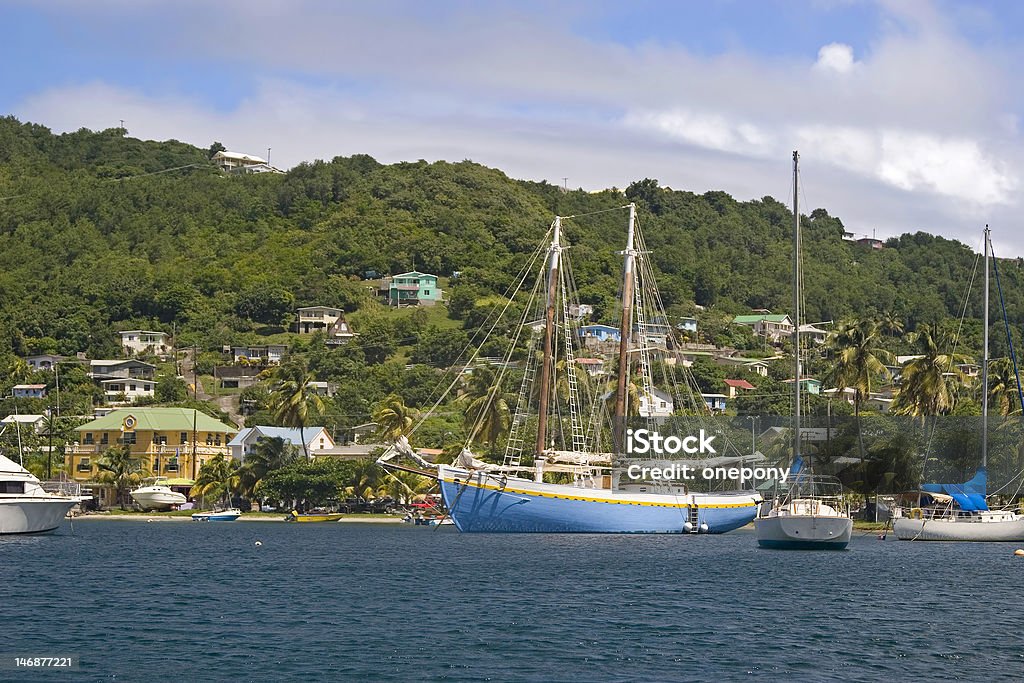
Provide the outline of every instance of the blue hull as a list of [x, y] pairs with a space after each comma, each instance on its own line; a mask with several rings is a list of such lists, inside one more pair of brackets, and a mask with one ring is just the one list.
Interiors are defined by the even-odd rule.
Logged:
[[[514, 490], [498, 490], [442, 480], [440, 482], [441, 492], [450, 515], [459, 530], [465, 532], [546, 533], [687, 533], [683, 526], [690, 519], [690, 507], [686, 505], [661, 505], [585, 500], [575, 497], [557, 497]], [[754, 519], [757, 508], [755, 503], [744, 504], [741, 497], [733, 504], [706, 506], [697, 505], [697, 528], [707, 525], [706, 533], [724, 533], [744, 526]]]

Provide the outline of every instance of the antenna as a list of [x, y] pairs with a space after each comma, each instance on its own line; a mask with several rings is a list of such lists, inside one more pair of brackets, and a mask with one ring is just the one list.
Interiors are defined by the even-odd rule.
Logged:
[[271, 150], [272, 148], [268, 146], [267, 153], [267, 163], [268, 167], [270, 165], [271, 157]]

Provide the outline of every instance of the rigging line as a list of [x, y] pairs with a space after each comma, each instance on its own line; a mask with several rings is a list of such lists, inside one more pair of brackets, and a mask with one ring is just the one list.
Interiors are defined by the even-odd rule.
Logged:
[[579, 214], [575, 214], [559, 217], [564, 220], [584, 217], [617, 211], [624, 209], [628, 209], [629, 205], [615, 207]]
[[[1021, 405], [1024, 406], [1024, 391], [1022, 391], [1020, 376], [1005, 305], [998, 268], [997, 261], [993, 250], [991, 250], [995, 276], [1005, 330], [1007, 335], [1008, 344], [1013, 365], [1018, 392], [1018, 396], [1021, 400]], [[984, 396], [982, 400], [987, 400], [988, 387], [983, 387]]]
[[[187, 165], [165, 169], [157, 171], [117, 178], [107, 178], [105, 179], [95, 178], [93, 179], [104, 183], [111, 183], [151, 176], [194, 167], [201, 167], [206, 166], [208, 164], [194, 163]], [[34, 193], [28, 192], [13, 195], [0, 197], [0, 201], [2, 201], [30, 196]]]
[[[410, 435], [416, 431], [430, 416], [461, 379], [461, 373], [457, 373], [452, 381], [427, 412], [423, 414], [420, 420], [415, 424], [410, 432]], [[489, 337], [506, 311], [513, 302], [515, 294], [511, 298], [510, 296], [500, 314], [496, 317], [486, 335], [484, 341]], [[529, 271], [525, 267], [521, 272], [522, 278], [516, 288], [516, 294], [522, 285]], [[467, 365], [472, 363], [476, 358], [480, 351], [480, 347], [477, 347], [468, 360]], [[532, 266], [541, 250], [539, 248], [535, 253], [530, 265]], [[472, 338], [475, 339], [480, 330]], [[512, 287], [511, 286], [505, 292], [509, 291]], [[483, 324], [480, 329], [483, 330]]]

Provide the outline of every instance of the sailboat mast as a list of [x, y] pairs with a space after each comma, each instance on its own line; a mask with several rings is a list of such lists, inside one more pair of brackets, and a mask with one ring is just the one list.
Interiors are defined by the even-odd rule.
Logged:
[[983, 348], [982, 377], [982, 468], [987, 468], [988, 388], [989, 340], [989, 286], [990, 229], [986, 223], [984, 234], [984, 266], [985, 272], [984, 287]]
[[634, 274], [635, 253], [634, 244], [636, 206], [632, 202], [629, 206], [629, 214], [623, 272], [622, 303], [618, 365], [618, 375], [613, 426], [613, 442], [618, 452], [623, 450], [625, 443], [626, 402], [628, 393], [629, 365], [628, 353], [630, 342], [635, 279]]
[[540, 379], [540, 391], [538, 408], [539, 412], [536, 446], [536, 454], [542, 454], [546, 446], [547, 424], [549, 406], [551, 375], [553, 363], [553, 336], [555, 324], [555, 308], [558, 280], [559, 259], [561, 250], [560, 239], [561, 217], [556, 216], [553, 225], [553, 238], [549, 251], [548, 284], [546, 307], [543, 356]]
[[793, 307], [794, 317], [793, 321], [794, 371], [795, 376], [794, 387], [794, 463], [800, 459], [800, 428], [801, 406], [800, 388], [801, 372], [799, 333], [800, 321], [800, 234], [798, 202], [798, 164], [799, 156], [798, 151], [793, 151], [793, 205], [794, 227], [793, 271], [794, 275], [793, 284]]

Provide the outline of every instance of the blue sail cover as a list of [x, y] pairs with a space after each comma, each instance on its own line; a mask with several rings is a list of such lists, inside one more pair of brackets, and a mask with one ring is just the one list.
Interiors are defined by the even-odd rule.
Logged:
[[790, 476], [799, 474], [803, 467], [804, 462], [802, 457], [798, 457], [792, 464], [790, 470]]
[[922, 484], [922, 491], [933, 493], [944, 493], [951, 496], [963, 511], [984, 511], [988, 510], [985, 498], [987, 487], [987, 474], [985, 468], [980, 468], [972, 479], [962, 484]]

